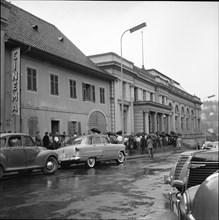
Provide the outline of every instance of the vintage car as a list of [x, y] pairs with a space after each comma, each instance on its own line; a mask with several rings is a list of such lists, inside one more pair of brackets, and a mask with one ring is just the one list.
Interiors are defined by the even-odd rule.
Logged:
[[194, 151], [186, 151], [180, 154], [177, 161], [169, 173], [164, 174], [164, 183], [169, 184], [173, 187], [171, 192], [169, 192], [170, 207], [177, 216], [178, 214], [177, 203], [179, 202], [184, 192], [191, 187], [199, 185], [209, 176], [219, 169], [218, 154], [218, 150], [196, 150]]
[[218, 218], [218, 182], [219, 174], [217, 170], [215, 173], [206, 178], [206, 179], [202, 184], [191, 187], [183, 193], [183, 195], [177, 205], [180, 220], [217, 220]]
[[41, 169], [46, 175], [54, 174], [58, 168], [58, 157], [57, 153], [52, 150], [48, 150], [44, 147], [36, 146], [35, 142], [29, 134], [21, 133], [2, 133], [0, 136], [0, 178], [3, 177], [4, 173], [17, 172], [22, 175], [26, 174], [30, 174], [33, 170], [37, 169]]
[[105, 161], [110, 160], [116, 160], [117, 163], [123, 163], [125, 159], [126, 154], [125, 149], [125, 145], [123, 144], [112, 144], [105, 135], [97, 134], [91, 134], [89, 135], [82, 135], [68, 141], [66, 145], [56, 150], [55, 150], [58, 154], [61, 167], [62, 168], [66, 168], [72, 164], [81, 163], [85, 163], [89, 168], [93, 168], [97, 162]]
[[211, 150], [218, 150], [218, 141], [212, 141], [214, 142], [208, 141], [204, 143], [202, 147], [202, 149]]

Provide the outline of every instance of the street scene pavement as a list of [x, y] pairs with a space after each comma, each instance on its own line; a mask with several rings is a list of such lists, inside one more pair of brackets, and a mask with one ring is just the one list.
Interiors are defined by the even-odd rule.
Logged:
[[175, 150], [173, 146], [168, 146], [164, 152], [161, 148], [154, 153], [154, 158], [149, 158], [147, 154], [143, 154], [136, 152], [130, 156], [127, 156], [127, 160], [122, 164], [118, 165], [113, 162], [106, 162], [98, 165], [90, 170], [83, 165], [74, 165], [65, 170], [59, 169], [55, 175], [49, 176], [44, 175], [39, 172], [35, 172], [31, 175], [26, 177], [21, 177], [15, 174], [4, 177], [0, 184], [0, 191], [1, 195], [0, 206], [0, 218], [3, 219], [137, 219], [154, 220], [158, 219], [167, 220], [176, 220], [177, 218], [170, 209], [167, 195], [171, 187], [163, 183], [163, 179], [164, 173], [168, 172], [175, 162], [180, 152], [184, 147], [180, 150]]

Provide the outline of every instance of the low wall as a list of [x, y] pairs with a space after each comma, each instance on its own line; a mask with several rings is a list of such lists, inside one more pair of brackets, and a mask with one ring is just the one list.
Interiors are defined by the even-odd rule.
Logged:
[[202, 145], [205, 140], [205, 135], [199, 134], [201, 135], [183, 135], [182, 138], [182, 142], [187, 145], [191, 146], [191, 148], [195, 147], [197, 144], [198, 142], [201, 147]]

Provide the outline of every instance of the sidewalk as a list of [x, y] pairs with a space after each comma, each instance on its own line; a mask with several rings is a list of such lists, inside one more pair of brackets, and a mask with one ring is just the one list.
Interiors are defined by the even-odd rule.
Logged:
[[[164, 148], [158, 148], [155, 150], [154, 151], [154, 155], [155, 157], [160, 155], [164, 155], [174, 153], [181, 153], [185, 151], [192, 150], [194, 149], [190, 146], [186, 145], [182, 143], [182, 145], [181, 149], [178, 149], [172, 145], [165, 146]], [[132, 150], [132, 152], [127, 151], [127, 154], [126, 159], [132, 159], [144, 157], [149, 157], [148, 155], [148, 151], [146, 148], [144, 152], [143, 152], [140, 150]]]

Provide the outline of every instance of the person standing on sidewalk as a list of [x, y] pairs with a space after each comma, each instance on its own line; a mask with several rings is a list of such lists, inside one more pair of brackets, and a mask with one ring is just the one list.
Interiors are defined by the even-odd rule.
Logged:
[[149, 135], [147, 141], [147, 145], [149, 156], [149, 158], [153, 158], [153, 141], [151, 137], [151, 135]]
[[37, 146], [41, 146], [42, 145], [42, 141], [40, 136], [40, 132], [38, 130], [37, 133], [35, 137], [35, 141]]
[[178, 150], [182, 149], [181, 148], [181, 138], [178, 136], [176, 140], [176, 145]]
[[48, 132], [45, 132], [45, 134], [43, 138], [43, 146], [48, 149], [49, 149], [50, 145], [50, 140], [49, 139]]

